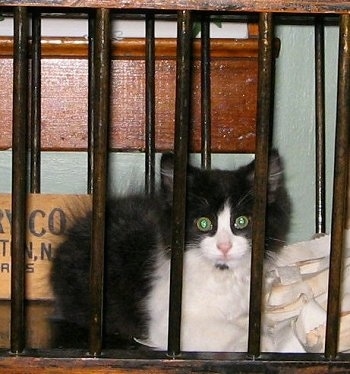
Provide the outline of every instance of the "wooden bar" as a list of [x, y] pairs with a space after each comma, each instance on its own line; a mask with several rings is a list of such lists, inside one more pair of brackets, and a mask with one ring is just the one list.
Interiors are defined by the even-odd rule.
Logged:
[[94, 116], [95, 110], [94, 101], [95, 85], [96, 81], [95, 74], [95, 61], [94, 57], [95, 51], [95, 43], [94, 38], [95, 20], [93, 15], [91, 11], [89, 14], [88, 27], [88, 41], [89, 45], [88, 54], [88, 95], [87, 99], [88, 103], [87, 128], [87, 149], [88, 153], [87, 172], [87, 193], [92, 194], [93, 188], [94, 152], [93, 153], [94, 145]]
[[26, 204], [27, 182], [27, 158], [28, 140], [27, 136], [28, 116], [28, 85], [29, 81], [28, 70], [28, 12], [26, 8], [18, 6], [15, 10], [14, 28], [15, 44], [13, 79], [13, 136], [12, 169], [12, 216], [11, 231], [12, 235], [11, 250], [11, 352], [18, 354], [24, 350], [25, 342], [24, 324], [25, 262], [26, 226]]
[[[51, 58], [76, 58], [87, 59], [88, 55], [89, 42], [86, 38], [76, 37], [42, 37], [41, 41], [42, 47], [42, 58], [46, 59]], [[253, 58], [257, 57], [257, 38], [254, 36], [247, 39], [223, 38], [215, 38], [211, 39], [211, 48], [210, 52], [212, 58]], [[123, 60], [127, 59], [134, 60], [144, 60], [145, 54], [145, 38], [126, 38], [121, 40], [113, 40], [111, 48], [111, 58], [114, 60]], [[156, 38], [155, 43], [155, 56], [156, 60], [168, 59], [176, 61], [176, 38]], [[0, 36], [0, 57], [7, 57], [12, 58], [13, 54], [13, 38], [8, 36]], [[201, 42], [197, 39], [193, 41], [193, 55], [196, 59], [200, 59], [201, 49]]]
[[110, 96], [109, 98], [110, 76], [110, 14], [109, 10], [103, 9], [96, 9], [94, 40], [94, 70], [95, 86], [96, 90], [94, 94], [94, 140], [93, 197], [92, 220], [91, 257], [90, 280], [91, 306], [89, 353], [94, 357], [100, 356], [102, 348], [103, 314], [103, 300], [104, 258], [105, 226], [105, 210], [107, 186], [107, 149]]
[[325, 167], [326, 169], [325, 160], [325, 65], [325, 59], [324, 50], [325, 46], [323, 18], [317, 16], [315, 27], [315, 98], [316, 110], [315, 137], [316, 159], [316, 172], [315, 179], [316, 193], [315, 216], [315, 232], [319, 234], [326, 232], [325, 210]]
[[174, 181], [173, 194], [172, 227], [171, 258], [170, 281], [169, 320], [168, 337], [168, 355], [172, 357], [178, 356], [180, 352], [181, 310], [182, 296], [183, 257], [185, 245], [185, 223], [186, 201], [186, 177], [188, 154], [189, 124], [190, 122], [190, 108], [191, 70], [190, 66], [192, 47], [191, 49], [192, 17], [190, 11], [183, 11], [178, 13], [178, 40], [177, 63], [176, 86], [175, 140], [174, 149], [175, 156], [174, 163]]
[[270, 138], [270, 127], [272, 106], [273, 56], [273, 15], [270, 13], [264, 13], [260, 15], [259, 24], [259, 63], [258, 96], [255, 167], [254, 185], [255, 195], [252, 219], [252, 255], [251, 278], [249, 321], [248, 353], [254, 357], [258, 356], [260, 352], [261, 312], [262, 302], [262, 292], [263, 288], [262, 275], [264, 259], [265, 240], [266, 207], [268, 175], [268, 165]]
[[210, 169], [211, 165], [211, 74], [210, 67], [211, 63], [210, 58], [210, 23], [208, 17], [204, 14], [201, 21], [201, 124], [202, 128], [201, 135], [201, 166], [205, 169]]
[[101, 7], [105, 8], [124, 9], [145, 9], [168, 10], [204, 10], [219, 11], [242, 12], [263, 12], [286, 13], [345, 13], [350, 11], [350, 1], [334, 1], [302, 0], [297, 1], [281, 0], [213, 0], [209, 1], [187, 0], [173, 0], [169, 1], [157, 0], [81, 0], [74, 1], [70, 0], [38, 0], [36, 1], [14, 0], [9, 1], [5, 0], [0, 0], [0, 6], [32, 6], [55, 7], [80, 8], [97, 8]]
[[155, 23], [154, 14], [146, 14], [146, 36], [145, 67], [145, 72], [146, 76], [145, 81], [145, 109], [146, 113], [145, 120], [146, 125], [145, 134], [145, 188], [147, 193], [152, 195], [155, 191], [155, 120], [156, 116], [155, 109], [156, 105], [155, 100], [155, 76], [156, 72], [155, 65]]
[[[153, 359], [146, 354], [130, 352], [127, 358], [120, 356], [120, 352], [112, 351], [106, 352], [106, 357], [95, 359], [83, 357], [83, 352], [70, 350], [64, 357], [60, 351], [38, 351], [29, 356], [24, 356], [19, 359], [7, 356], [0, 358], [0, 370], [7, 374], [59, 374], [63, 373], [80, 374], [121, 374], [127, 373], [134, 374], [141, 373], [164, 374], [223, 373], [269, 373], [284, 374], [288, 373], [301, 374], [347, 373], [350, 368], [350, 362], [344, 358], [331, 362], [326, 360], [319, 355], [302, 355], [298, 354], [290, 355], [283, 355], [287, 360], [280, 355], [271, 355], [261, 359], [250, 360], [240, 356], [222, 353], [219, 360], [217, 354], [192, 355], [184, 353], [182, 359], [173, 359], [165, 358], [162, 353], [153, 353]], [[0, 351], [0, 357], [4, 354]]]
[[335, 158], [333, 188], [332, 224], [331, 239], [331, 248], [329, 270], [327, 316], [325, 356], [330, 359], [335, 359], [338, 354], [337, 350], [338, 342], [339, 326], [342, 265], [342, 254], [345, 241], [344, 234], [344, 229], [346, 226], [346, 211], [347, 185], [349, 169], [349, 143], [350, 131], [349, 127], [350, 119], [350, 106], [349, 108], [350, 97], [350, 15], [343, 15], [340, 20], [339, 41], [338, 82], [337, 103], [337, 115], [335, 149]]
[[31, 173], [30, 178], [30, 192], [35, 193], [40, 193], [41, 179], [41, 18], [39, 12], [33, 12], [32, 19], [32, 53], [31, 86], [31, 112], [30, 151], [31, 165], [30, 169]]

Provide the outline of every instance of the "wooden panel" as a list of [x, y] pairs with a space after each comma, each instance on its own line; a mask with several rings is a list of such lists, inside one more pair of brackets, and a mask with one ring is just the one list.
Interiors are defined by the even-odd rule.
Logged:
[[[250, 39], [246, 41], [214, 40], [212, 48], [212, 136], [213, 152], [253, 152], [255, 143], [255, 126], [257, 87], [257, 39]], [[56, 39], [51, 44], [48, 40], [44, 44], [44, 58], [42, 62], [42, 146], [44, 150], [84, 150], [87, 146], [87, 77], [86, 42], [74, 41], [70, 44], [65, 39], [61, 47], [52, 47], [59, 45]], [[144, 49], [144, 41], [135, 39], [114, 46], [114, 59], [112, 63], [111, 126], [110, 146], [114, 150], [128, 150], [135, 151], [144, 149], [144, 132], [145, 114], [144, 97], [145, 85], [143, 53]], [[156, 147], [158, 151], [173, 149], [174, 108], [175, 100], [175, 56], [176, 44], [174, 40], [162, 41], [157, 44], [156, 77]], [[2, 58], [0, 62], [0, 116], [2, 120], [0, 124], [0, 149], [11, 148], [12, 106], [12, 59]], [[191, 150], [200, 151], [200, 62], [195, 58], [194, 69], [192, 116], [193, 120]], [[4, 39], [3, 57], [11, 55], [11, 45]], [[59, 58], [51, 58], [65, 51], [69, 52]], [[198, 57], [199, 47], [197, 43], [195, 49]]]
[[297, 1], [283, 0], [213, 0], [209, 1], [187, 0], [172, 0], [168, 1], [160, 0], [34, 0], [13, 0], [9, 1], [5, 0], [0, 0], [0, 6], [15, 6], [22, 5], [29, 6], [66, 7], [79, 8], [98, 7], [124, 9], [153, 9], [176, 10], [186, 9], [193, 10], [203, 10], [245, 12], [263, 12], [267, 11], [272, 12], [283, 12], [306, 13], [321, 12], [336, 13], [334, 12], [342, 13], [350, 11], [350, 1], [339, 1], [330, 0], [326, 1], [312, 0], [301, 0]]
[[[54, 303], [47, 301], [26, 301], [26, 346], [35, 349], [39, 348], [46, 349], [50, 347], [52, 335], [52, 329], [51, 320], [55, 314]], [[10, 318], [11, 314], [10, 309], [10, 301], [6, 300], [0, 300], [0, 348], [10, 348]]]
[[[28, 207], [27, 220], [26, 251], [25, 255], [26, 263], [25, 271], [26, 277], [26, 298], [30, 300], [45, 300], [53, 298], [51, 287], [49, 280], [49, 274], [51, 270], [51, 261], [55, 254], [56, 249], [65, 238], [66, 231], [73, 221], [81, 215], [85, 215], [87, 210], [91, 209], [91, 195], [64, 195], [42, 194], [30, 194], [27, 201]], [[11, 295], [11, 289], [10, 285], [11, 277], [11, 228], [10, 224], [12, 215], [11, 208], [11, 194], [0, 194], [0, 299], [10, 299]]]

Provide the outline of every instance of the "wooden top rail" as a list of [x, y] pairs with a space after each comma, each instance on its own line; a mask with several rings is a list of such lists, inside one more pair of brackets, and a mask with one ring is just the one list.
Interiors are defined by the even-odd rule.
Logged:
[[0, 6], [30, 6], [80, 8], [104, 8], [127, 9], [144, 9], [167, 10], [186, 10], [219, 11], [246, 12], [265, 12], [288, 13], [336, 13], [341, 14], [350, 12], [350, 1], [337, 1], [331, 0], [327, 1], [311, 0], [301, 0], [297, 1], [283, 0], [184, 0], [89, 0], [34, 0], [30, 1], [18, 0], [0, 0]]

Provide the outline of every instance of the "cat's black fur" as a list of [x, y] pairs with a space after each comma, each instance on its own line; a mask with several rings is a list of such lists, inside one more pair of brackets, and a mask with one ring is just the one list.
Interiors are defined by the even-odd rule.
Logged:
[[[104, 287], [104, 326], [107, 335], [117, 334], [123, 337], [145, 337], [147, 333], [147, 316], [142, 303], [150, 288], [150, 277], [154, 269], [156, 253], [159, 249], [169, 253], [171, 238], [171, 209], [173, 173], [173, 158], [168, 154], [162, 156], [161, 167], [162, 171], [161, 190], [154, 198], [140, 195], [109, 199], [106, 208], [105, 282]], [[215, 231], [215, 216], [228, 198], [235, 209], [235, 215], [251, 216], [253, 203], [253, 190], [254, 162], [233, 171], [212, 170], [207, 172], [190, 166], [188, 170], [187, 189], [186, 243], [200, 242], [202, 235], [213, 235]], [[90, 315], [89, 308], [89, 287], [91, 212], [85, 218], [79, 219], [67, 233], [67, 238], [57, 251], [53, 262], [51, 281], [57, 302], [57, 314], [69, 326], [77, 326], [84, 329], [88, 327]], [[290, 215], [290, 202], [285, 187], [281, 161], [276, 151], [270, 155], [269, 190], [268, 197], [266, 247], [270, 250], [276, 250], [284, 244], [289, 227]], [[193, 223], [195, 219], [202, 216], [211, 217], [214, 229], [211, 234], [199, 232]], [[251, 224], [244, 230], [239, 232], [232, 230], [234, 234], [251, 237]], [[71, 337], [73, 341], [78, 335], [71, 330]], [[73, 345], [71, 341], [57, 344]]]

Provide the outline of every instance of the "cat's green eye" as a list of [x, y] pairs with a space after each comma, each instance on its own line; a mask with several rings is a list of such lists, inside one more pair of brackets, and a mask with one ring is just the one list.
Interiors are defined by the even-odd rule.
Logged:
[[213, 226], [211, 221], [209, 218], [205, 217], [201, 217], [196, 220], [196, 225], [199, 230], [203, 232], [207, 232], [212, 230]]
[[235, 228], [240, 230], [246, 228], [248, 226], [249, 222], [249, 218], [246, 216], [242, 215], [242, 216], [237, 217], [234, 223], [234, 226]]

